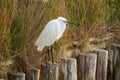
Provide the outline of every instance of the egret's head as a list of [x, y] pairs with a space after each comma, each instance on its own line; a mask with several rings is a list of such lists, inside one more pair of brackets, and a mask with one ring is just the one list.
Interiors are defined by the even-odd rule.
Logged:
[[59, 17], [56, 19], [62, 22], [66, 22], [67, 20], [66, 19], [62, 17]]
[[66, 24], [75, 24], [77, 23], [67, 21], [66, 18], [60, 17], [58, 17], [57, 20]]

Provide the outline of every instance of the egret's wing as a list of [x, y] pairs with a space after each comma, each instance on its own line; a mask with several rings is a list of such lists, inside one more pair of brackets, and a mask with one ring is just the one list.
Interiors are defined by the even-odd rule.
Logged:
[[42, 50], [45, 46], [49, 46], [53, 44], [57, 38], [58, 34], [59, 36], [60, 29], [59, 28], [60, 26], [58, 22], [59, 21], [53, 20], [49, 22], [48, 23], [43, 30], [40, 35], [35, 42], [35, 45], [38, 46], [38, 50], [42, 51]]

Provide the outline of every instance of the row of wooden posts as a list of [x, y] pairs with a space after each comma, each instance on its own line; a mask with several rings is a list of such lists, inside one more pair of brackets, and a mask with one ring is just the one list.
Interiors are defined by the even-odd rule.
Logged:
[[107, 76], [108, 70], [107, 72], [108, 66], [108, 61], [111, 61], [112, 63], [112, 59], [113, 55], [111, 51], [109, 54], [109, 57], [108, 55], [108, 51], [99, 49], [95, 49], [93, 52], [88, 54], [84, 54], [80, 53], [77, 57], [73, 58], [64, 58], [62, 59], [60, 64], [55, 64], [49, 63], [41, 64], [41, 68], [40, 70], [38, 69], [28, 68], [24, 73], [22, 72], [8, 72], [8, 76], [7, 74], [8, 80], [40, 80], [38, 79], [43, 80], [107, 80]]

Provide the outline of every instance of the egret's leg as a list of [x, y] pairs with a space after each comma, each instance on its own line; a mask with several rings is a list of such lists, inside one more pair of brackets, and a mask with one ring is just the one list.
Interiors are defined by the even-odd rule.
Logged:
[[51, 48], [49, 46], [48, 51], [48, 57], [47, 58], [49, 62], [51, 55]]
[[53, 50], [52, 45], [51, 48], [51, 53], [52, 63], [53, 65], [54, 61]]

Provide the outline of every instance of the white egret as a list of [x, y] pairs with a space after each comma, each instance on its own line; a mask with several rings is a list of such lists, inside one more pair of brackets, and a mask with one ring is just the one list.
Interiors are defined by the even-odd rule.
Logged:
[[[41, 33], [35, 42], [35, 46], [37, 46], [37, 50], [40, 51], [42, 51], [45, 46], [49, 46], [53, 45], [55, 41], [59, 40], [66, 28], [66, 24], [76, 24], [72, 22], [68, 22], [65, 18], [61, 17], [56, 18], [58, 19], [54, 19], [48, 22], [44, 29], [43, 29]], [[53, 54], [51, 51], [52, 58], [52, 62], [54, 62], [53, 59]]]

